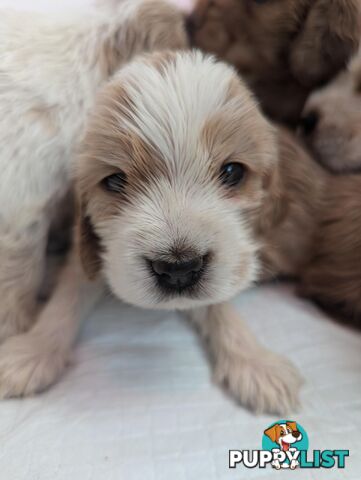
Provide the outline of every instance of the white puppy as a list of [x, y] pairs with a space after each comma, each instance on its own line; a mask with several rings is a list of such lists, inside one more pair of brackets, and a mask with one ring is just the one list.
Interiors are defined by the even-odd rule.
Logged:
[[22, 13], [2, 9], [0, 15], [0, 279], [0, 342], [13, 335], [28, 329], [31, 324], [36, 307], [36, 296], [43, 271], [45, 248], [49, 227], [55, 215], [59, 215], [57, 208], [70, 186], [70, 170], [75, 151], [82, 136], [86, 116], [93, 104], [96, 91], [113, 73], [119, 66], [139, 52], [165, 48], [182, 48], [186, 46], [182, 14], [174, 7], [158, 0], [129, 0], [116, 3], [112, 8], [100, 10], [82, 16], [78, 13], [61, 19], [34, 13]]
[[[58, 377], [67, 361], [81, 319], [99, 296], [105, 282], [119, 299], [142, 307], [186, 310], [207, 342], [213, 362], [216, 380], [226, 386], [238, 401], [258, 411], [284, 412], [296, 406], [300, 381], [298, 373], [287, 360], [262, 348], [227, 301], [240, 291], [251, 285], [258, 276], [263, 230], [273, 216], [274, 185], [278, 175], [277, 137], [274, 130], [262, 116], [250, 94], [231, 68], [199, 53], [179, 53], [165, 52], [142, 57], [125, 66], [102, 91], [90, 120], [78, 165], [78, 198], [79, 202], [78, 243], [80, 256], [73, 252], [55, 293], [33, 329], [27, 334], [12, 338], [0, 351], [0, 391], [3, 396], [24, 395], [44, 389]], [[79, 264], [80, 258], [87, 278]]]

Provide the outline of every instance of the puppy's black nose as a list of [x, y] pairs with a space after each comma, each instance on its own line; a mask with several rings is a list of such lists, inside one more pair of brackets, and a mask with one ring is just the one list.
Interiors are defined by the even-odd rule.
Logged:
[[159, 284], [162, 288], [179, 292], [196, 284], [201, 277], [206, 261], [206, 256], [199, 256], [186, 261], [173, 262], [169, 262], [158, 260], [149, 262], [153, 273], [156, 277]]
[[292, 435], [294, 438], [299, 438], [301, 434], [299, 431], [294, 431], [293, 430]]
[[300, 122], [300, 126], [302, 130], [302, 131], [305, 135], [309, 135], [312, 134], [316, 127], [318, 123], [319, 119], [319, 114], [315, 111], [311, 111], [301, 118]]

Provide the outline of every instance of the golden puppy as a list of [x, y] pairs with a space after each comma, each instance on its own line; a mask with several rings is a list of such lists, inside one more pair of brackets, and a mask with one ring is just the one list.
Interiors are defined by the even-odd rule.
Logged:
[[264, 111], [274, 119], [293, 124], [297, 121], [310, 91], [320, 84], [327, 82], [341, 69], [345, 66], [352, 53], [356, 50], [360, 36], [360, 20], [358, 14], [359, 4], [358, 0], [198, 0], [189, 21], [189, 25], [194, 44], [206, 51], [215, 53], [221, 58], [235, 65], [261, 101]]

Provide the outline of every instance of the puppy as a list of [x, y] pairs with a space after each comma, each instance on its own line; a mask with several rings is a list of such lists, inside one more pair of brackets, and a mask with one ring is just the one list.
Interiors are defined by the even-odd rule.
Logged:
[[90, 116], [77, 167], [78, 222], [76, 244], [54, 295], [29, 333], [11, 338], [0, 349], [0, 392], [3, 397], [30, 394], [44, 389], [56, 380], [64, 369], [82, 319], [102, 293], [105, 285], [120, 299], [140, 307], [183, 310], [205, 340], [212, 361], [215, 381], [222, 385], [241, 403], [257, 411], [284, 412], [297, 406], [301, 376], [286, 359], [269, 351], [258, 343], [229, 302], [232, 297], [260, 279], [278, 274], [296, 275], [310, 256], [317, 212], [325, 182], [322, 168], [309, 157], [291, 134], [271, 126], [260, 113], [252, 96], [232, 68], [198, 52], [163, 52], [137, 58], [119, 71], [98, 96], [94, 110]]
[[347, 71], [342, 73], [328, 86], [312, 94], [306, 104], [300, 124], [300, 131], [303, 138], [317, 159], [321, 164], [335, 173], [356, 172], [361, 172], [361, 49], [351, 63]]
[[328, 81], [344, 67], [350, 57], [355, 51], [359, 42], [360, 34], [359, 0], [198, 0], [189, 21], [189, 27], [194, 45], [218, 56], [236, 66], [258, 97], [265, 112], [273, 119], [293, 125], [297, 123], [307, 97], [314, 88]]
[[139, 52], [165, 48], [183, 48], [187, 44], [183, 26], [183, 18], [178, 10], [162, 1], [119, 1], [117, 7], [97, 11], [93, 14], [61, 19], [41, 15], [2, 10], [0, 17], [0, 142], [1, 146], [0, 171], [0, 342], [29, 328], [35, 313], [37, 292], [42, 278], [48, 231], [61, 202], [70, 187], [70, 172], [73, 158], [83, 132], [86, 116], [93, 104], [95, 93], [120, 65]]

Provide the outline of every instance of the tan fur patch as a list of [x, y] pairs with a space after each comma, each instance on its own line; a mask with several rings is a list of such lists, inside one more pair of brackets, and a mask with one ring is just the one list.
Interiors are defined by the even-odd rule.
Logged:
[[[80, 207], [80, 218], [78, 222], [80, 253], [85, 270], [90, 278], [94, 277], [100, 268], [100, 260], [99, 255], [100, 243], [94, 227], [94, 222], [110, 218], [120, 212], [129, 202], [135, 196], [155, 178], [167, 175], [167, 171], [156, 147], [147, 143], [134, 133], [125, 130], [121, 124], [121, 118], [130, 118], [133, 106], [126, 91], [120, 84], [111, 84], [104, 90], [102, 103], [98, 111], [98, 116], [92, 119], [83, 143], [83, 147], [78, 164], [78, 196]], [[127, 177], [126, 194], [107, 192], [101, 183], [104, 178], [120, 171], [124, 172]]]

